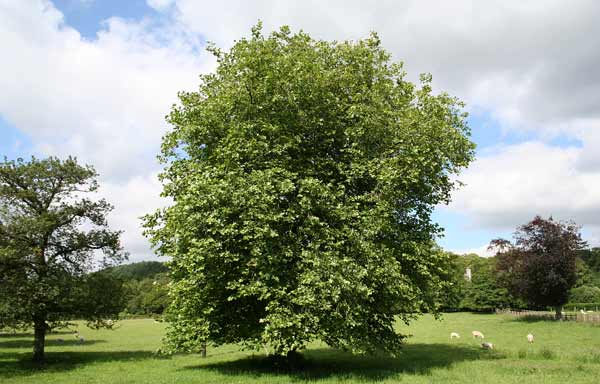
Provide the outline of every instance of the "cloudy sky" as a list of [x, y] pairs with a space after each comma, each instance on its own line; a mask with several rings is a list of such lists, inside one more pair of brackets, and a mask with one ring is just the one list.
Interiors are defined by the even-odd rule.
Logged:
[[155, 159], [162, 135], [168, 128], [163, 119], [180, 90], [195, 90], [199, 74], [215, 69], [215, 61], [203, 50], [207, 40], [227, 49], [235, 39], [248, 35], [251, 26], [261, 19], [268, 31], [284, 24], [307, 31], [315, 38], [342, 40], [363, 38], [373, 29], [396, 60], [402, 60], [412, 80], [423, 72], [432, 73], [436, 89], [445, 90], [467, 102], [478, 159], [459, 178], [467, 185], [454, 193], [452, 205], [438, 208], [434, 218], [447, 229], [439, 244], [448, 250], [482, 252], [491, 238], [510, 235], [514, 228], [537, 214], [572, 220], [583, 226], [584, 237], [593, 245], [600, 245], [600, 22], [600, 1], [382, 1], [352, 0], [332, 1], [302, 0], [298, 1], [90, 0], [0, 0], [0, 156], [19, 157], [72, 154], [95, 166], [101, 175], [102, 193], [117, 207], [110, 218], [111, 225], [125, 231], [123, 239], [133, 261], [155, 258], [141, 234], [139, 217], [161, 205], [156, 177], [161, 167]]

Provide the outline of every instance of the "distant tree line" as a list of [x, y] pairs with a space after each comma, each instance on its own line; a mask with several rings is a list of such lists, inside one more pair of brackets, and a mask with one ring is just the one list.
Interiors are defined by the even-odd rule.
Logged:
[[[495, 271], [496, 265], [496, 257], [485, 258], [473, 253], [464, 255], [451, 254], [453, 269], [453, 283], [452, 288], [447, 293], [445, 301], [442, 305], [443, 309], [447, 311], [464, 311], [485, 312], [497, 309], [523, 307], [527, 305], [511, 295], [507, 289], [501, 286], [496, 277]], [[467, 267], [471, 272], [471, 276], [470, 281], [465, 274]]]
[[154, 261], [144, 261], [140, 262], [112, 267], [107, 270], [115, 277], [123, 282], [124, 292], [124, 299], [125, 305], [120, 317], [139, 316], [148, 316], [161, 315], [169, 304], [170, 300], [168, 296], [169, 270], [165, 263]]
[[[461, 311], [488, 312], [497, 309], [545, 309], [545, 306], [536, 306], [512, 294], [499, 280], [497, 271], [498, 257], [482, 257], [474, 253], [461, 255], [447, 252], [450, 263], [449, 275], [452, 282], [441, 298], [441, 308], [446, 311]], [[109, 273], [122, 282], [124, 308], [120, 317], [139, 316], [161, 316], [171, 302], [168, 295], [169, 269], [165, 263], [156, 261], [143, 261], [108, 268], [104, 272]], [[600, 248], [578, 250], [576, 265], [576, 281], [573, 288], [569, 290], [569, 302], [580, 308], [591, 307], [600, 303]], [[467, 279], [465, 275], [467, 268], [471, 270], [471, 280]], [[571, 309], [574, 305], [570, 305], [566, 308]]]
[[[485, 312], [508, 308], [519, 309], [545, 309], [545, 307], [537, 307], [514, 295], [500, 282], [497, 270], [498, 257], [481, 257], [475, 253], [460, 255], [447, 252], [451, 267], [449, 271], [452, 283], [441, 297], [443, 311], [462, 311]], [[149, 316], [162, 315], [170, 302], [168, 294], [169, 270], [165, 263], [154, 261], [143, 261], [135, 263], [111, 267], [107, 271], [123, 282], [124, 303], [123, 317], [132, 316]], [[569, 303], [578, 304], [582, 308], [594, 304], [600, 303], [600, 248], [578, 250], [576, 264], [576, 281], [573, 288], [569, 290]], [[471, 270], [471, 280], [467, 279], [465, 275], [467, 268]]]
[[[501, 271], [502, 267], [498, 265], [501, 261], [498, 256], [485, 258], [474, 254], [459, 255], [450, 253], [453, 268], [452, 272], [453, 286], [444, 296], [442, 306], [445, 311], [468, 311], [483, 312], [506, 308], [519, 309], [545, 309], [551, 305], [536, 304], [515, 293], [508, 288], [506, 282], [502, 281], [503, 277]], [[585, 307], [592, 307], [600, 304], [600, 248], [577, 249], [575, 260], [574, 285], [565, 292], [570, 304], [566, 308], [570, 309], [574, 306]], [[470, 281], [465, 274], [468, 267], [471, 272]], [[511, 266], [516, 265], [516, 261], [512, 261]]]

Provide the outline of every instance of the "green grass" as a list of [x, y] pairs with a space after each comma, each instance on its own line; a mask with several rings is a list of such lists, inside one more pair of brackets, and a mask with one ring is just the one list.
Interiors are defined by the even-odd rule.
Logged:
[[[369, 382], [394, 383], [536, 383], [595, 383], [600, 379], [600, 326], [570, 322], [532, 321], [518, 321], [503, 315], [458, 314], [445, 314], [443, 321], [437, 321], [427, 315], [409, 327], [401, 326], [402, 331], [412, 335], [399, 358], [377, 357], [357, 357], [330, 349], [316, 342], [304, 354], [306, 358], [301, 369], [292, 370], [275, 367], [261, 355], [238, 351], [237, 346], [226, 346], [208, 350], [208, 357], [203, 359], [198, 355], [179, 355], [168, 358], [157, 358], [153, 353], [160, 345], [165, 325], [149, 320], [127, 320], [115, 331], [102, 330], [96, 331], [90, 330], [81, 325], [79, 330], [86, 340], [83, 345], [78, 344], [71, 334], [52, 334], [48, 336], [47, 351], [48, 364], [42, 369], [37, 369], [30, 364], [32, 334], [0, 335], [0, 383], [193, 383], [286, 383], [291, 382], [346, 383]], [[485, 333], [485, 340], [494, 343], [495, 349], [491, 351], [483, 350], [470, 334], [473, 329]], [[455, 330], [463, 336], [458, 340], [449, 340], [449, 334]], [[535, 344], [528, 344], [525, 337], [531, 331], [535, 336]]]

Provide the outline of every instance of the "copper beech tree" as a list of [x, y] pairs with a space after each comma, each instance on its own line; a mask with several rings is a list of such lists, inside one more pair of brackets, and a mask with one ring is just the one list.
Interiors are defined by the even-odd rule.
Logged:
[[393, 328], [396, 318], [408, 322], [422, 311], [436, 311], [447, 280], [449, 257], [435, 246], [434, 240], [441, 230], [430, 218], [434, 206], [448, 201], [455, 184], [453, 176], [472, 161], [474, 149], [460, 101], [444, 93], [432, 92], [430, 75], [423, 75], [419, 86], [407, 81], [401, 63], [393, 63], [376, 35], [354, 42], [316, 41], [304, 32], [292, 33], [286, 26], [266, 37], [257, 24], [250, 38], [239, 39], [228, 52], [210, 47], [218, 62], [216, 72], [202, 76], [198, 92], [183, 92], [167, 118], [173, 129], [164, 136], [162, 150], [164, 195], [174, 204], [146, 217], [147, 232], [159, 253], [171, 257], [172, 281], [168, 336], [169, 345], [177, 350], [197, 350], [205, 339], [212, 344], [237, 343], [251, 347], [266, 346], [271, 353], [285, 355], [301, 349], [314, 339], [357, 353], [380, 351], [397, 352], [404, 337]]
[[497, 273], [500, 282], [516, 296], [521, 298], [534, 307], [554, 307], [557, 319], [562, 318], [562, 306], [568, 301], [570, 289], [575, 285], [577, 278], [577, 268], [578, 252], [587, 245], [581, 238], [579, 227], [573, 223], [555, 221], [551, 216], [548, 220], [537, 215], [532, 221], [517, 228], [514, 237], [514, 243], [504, 239], [496, 239], [491, 242], [490, 248], [497, 250]]

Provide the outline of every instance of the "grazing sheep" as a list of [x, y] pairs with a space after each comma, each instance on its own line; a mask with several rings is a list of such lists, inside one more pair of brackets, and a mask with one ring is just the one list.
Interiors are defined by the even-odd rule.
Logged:
[[479, 331], [472, 331], [472, 334], [474, 338], [479, 338], [484, 339], [484, 335]]
[[586, 311], [582, 309], [581, 308], [580, 312], [585, 315], [586, 313]]
[[452, 339], [456, 338], [460, 338], [460, 336], [457, 332], [453, 332], [450, 334], [450, 338]]
[[64, 341], [64, 339], [60, 338], [58, 338], [57, 341], [59, 343], [63, 343]]
[[534, 342], [534, 338], [533, 334], [529, 333], [527, 336], [527, 339], [529, 343], [533, 343]]
[[492, 343], [490, 342], [485, 342], [481, 344], [481, 346], [483, 349], [487, 349], [490, 350], [494, 349], [494, 347]]

